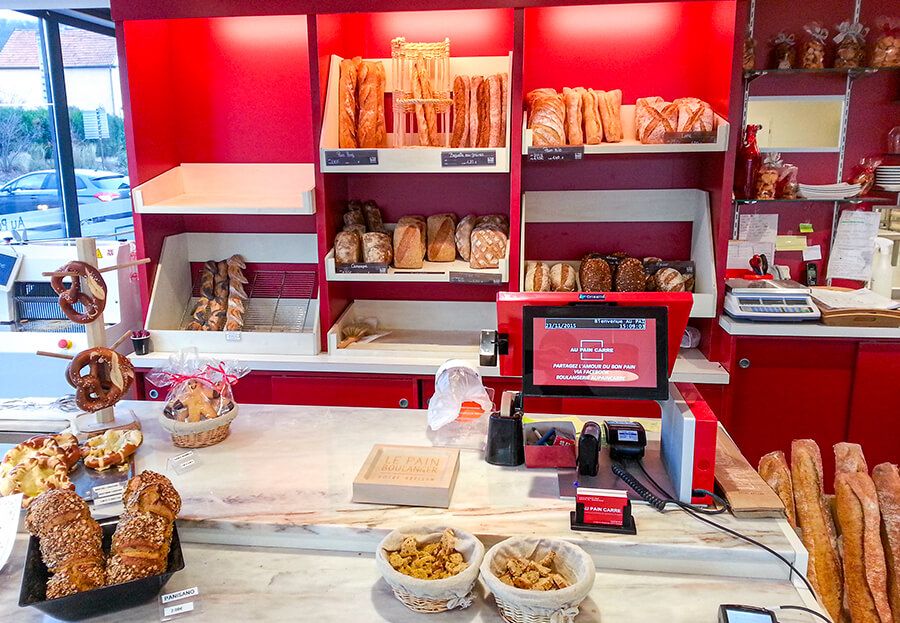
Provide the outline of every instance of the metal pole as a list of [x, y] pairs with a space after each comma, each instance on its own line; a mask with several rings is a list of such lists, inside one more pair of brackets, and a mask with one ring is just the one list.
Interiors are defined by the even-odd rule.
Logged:
[[70, 124], [67, 102], [63, 61], [58, 23], [47, 19], [40, 19], [41, 52], [43, 60], [46, 88], [50, 117], [50, 124], [56, 152], [56, 170], [60, 188], [60, 197], [62, 201], [67, 237], [76, 238], [81, 236], [79, 210], [74, 169], [74, 163]]

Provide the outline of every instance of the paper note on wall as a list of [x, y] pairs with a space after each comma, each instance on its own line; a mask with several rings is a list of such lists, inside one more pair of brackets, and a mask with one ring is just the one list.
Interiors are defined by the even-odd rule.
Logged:
[[807, 246], [807, 236], [789, 235], [781, 235], [776, 237], [776, 251], [803, 251]]
[[846, 211], [841, 214], [829, 259], [827, 274], [829, 278], [836, 278], [867, 281], [871, 278], [875, 241], [878, 231], [880, 216], [878, 212]]
[[756, 242], [768, 242], [775, 243], [777, 235], [778, 219], [778, 214], [741, 214], [739, 221], [739, 232], [738, 239], [743, 241]]
[[754, 255], [760, 255], [765, 254], [771, 265], [775, 251], [775, 246], [774, 242], [751, 242], [740, 240], [730, 240], [728, 244], [728, 250], [726, 264], [726, 269], [743, 269], [749, 271], [751, 270], [749, 262]]
[[803, 255], [802, 256], [804, 261], [816, 261], [822, 259], [821, 245], [814, 245], [806, 247], [803, 251]]

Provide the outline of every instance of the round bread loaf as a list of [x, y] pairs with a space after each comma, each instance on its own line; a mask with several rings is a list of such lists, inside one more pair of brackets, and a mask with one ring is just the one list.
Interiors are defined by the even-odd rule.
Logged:
[[646, 272], [641, 261], [635, 258], [625, 258], [620, 261], [615, 276], [615, 289], [619, 292], [640, 292], [645, 290], [647, 278]]
[[532, 262], [528, 264], [525, 279], [525, 292], [543, 292], [550, 291], [551, 287], [551, 282], [550, 271], [546, 263], [540, 262]]
[[574, 268], [570, 265], [566, 263], [558, 263], [551, 267], [550, 272], [551, 291], [572, 292], [577, 289], [576, 276]]
[[662, 268], [655, 274], [653, 280], [658, 290], [664, 292], [681, 292], [685, 291], [685, 282], [684, 278], [680, 272], [673, 268]]
[[603, 292], [612, 290], [612, 272], [609, 265], [604, 258], [596, 254], [589, 254], [583, 258], [579, 273], [582, 289], [584, 292]]

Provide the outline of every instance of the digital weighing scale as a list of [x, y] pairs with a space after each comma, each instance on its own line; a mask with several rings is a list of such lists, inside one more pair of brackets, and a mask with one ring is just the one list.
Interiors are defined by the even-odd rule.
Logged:
[[812, 299], [809, 288], [791, 280], [760, 280], [730, 279], [725, 282], [727, 290], [724, 302], [724, 311], [735, 319], [772, 322], [794, 322], [808, 320], [818, 320], [822, 314]]

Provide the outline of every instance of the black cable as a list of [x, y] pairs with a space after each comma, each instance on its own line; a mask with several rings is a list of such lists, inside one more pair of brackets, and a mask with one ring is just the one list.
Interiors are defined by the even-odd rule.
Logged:
[[659, 498], [651, 492], [639, 481], [622, 465], [618, 463], [613, 463], [611, 467], [613, 473], [629, 486], [638, 495], [645, 501], [659, 511], [663, 512], [666, 506], [671, 500]]
[[[677, 500], [664, 489], [650, 474], [647, 470], [642, 461], [636, 461], [638, 467], [641, 471], [660, 493], [662, 493], [668, 501], [680, 507], [685, 504]], [[705, 515], [715, 515], [722, 514], [730, 510], [730, 506], [722, 499], [708, 491], [702, 489], [702, 493], [708, 495], [721, 504], [720, 508], [711, 510], [698, 508], [692, 505], [687, 505], [695, 511]]]
[[831, 619], [820, 613], [812, 609], [801, 606], [789, 605], [783, 605], [778, 608], [780, 610], [796, 610], [805, 612], [813, 615], [829, 623], [831, 623]]

